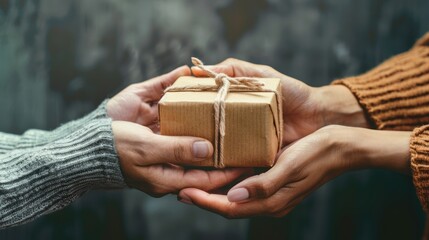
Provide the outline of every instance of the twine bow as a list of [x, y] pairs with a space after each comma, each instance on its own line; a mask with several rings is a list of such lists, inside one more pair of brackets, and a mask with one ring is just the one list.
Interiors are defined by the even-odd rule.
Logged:
[[[214, 166], [217, 168], [221, 168], [225, 167], [223, 154], [224, 150], [225, 126], [225, 101], [229, 91], [240, 92], [274, 92], [276, 96], [278, 105], [278, 113], [280, 113], [280, 98], [278, 92], [268, 89], [263, 88], [264, 84], [255, 78], [245, 77], [230, 77], [223, 73], [217, 73], [206, 67], [199, 58], [192, 57], [192, 62], [196, 68], [197, 67], [206, 73], [210, 77], [215, 79], [216, 86], [210, 85], [197, 85], [178, 87], [171, 86], [166, 88], [165, 92], [196, 91], [194, 92], [203, 91], [218, 91], [217, 95], [214, 101], [215, 121], [215, 133], [214, 156]], [[277, 127], [277, 133], [279, 140], [279, 150], [281, 146], [281, 127]]]

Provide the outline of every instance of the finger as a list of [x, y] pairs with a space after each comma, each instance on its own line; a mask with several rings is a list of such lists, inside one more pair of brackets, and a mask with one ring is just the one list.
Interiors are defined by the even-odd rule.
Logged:
[[185, 65], [177, 68], [170, 72], [160, 76], [151, 79], [141, 83], [136, 86], [140, 90], [137, 94], [141, 97], [143, 101], [156, 101], [160, 99], [163, 95], [165, 89], [173, 84], [179, 77], [183, 76], [187, 76], [191, 75], [191, 71], [189, 67]]
[[233, 58], [229, 58], [217, 65], [223, 65], [227, 66], [233, 70], [231, 70], [233, 73], [234, 77], [269, 77], [264, 74], [265, 73], [264, 69], [269, 67], [268, 66], [262, 65], [260, 65], [237, 59]]
[[[159, 104], [154, 104], [150, 106], [149, 104], [143, 103], [142, 104], [141, 109], [141, 113], [140, 115], [142, 120], [140, 124], [141, 124], [151, 129], [154, 133], [159, 134], [160, 130], [159, 122], [158, 105]], [[146, 114], [142, 112], [147, 111]], [[139, 123], [138, 120], [137, 123]]]
[[207, 170], [194, 169], [188, 170], [176, 165], [153, 165], [150, 167], [141, 168], [138, 175], [145, 176], [145, 182], [150, 182], [150, 184], [155, 186], [165, 194], [168, 193], [178, 193], [181, 189], [188, 188], [196, 188], [208, 191], [220, 188], [230, 183], [243, 176], [249, 174], [249, 169], [243, 168], [235, 168], [220, 170]]
[[[228, 65], [208, 65], [204, 67], [206, 67], [213, 71], [217, 73], [223, 73], [231, 77], [235, 77], [234, 70], [232, 66]], [[193, 66], [191, 69], [193, 75], [197, 77], [208, 77], [208, 73], [203, 70], [197, 67]]]
[[240, 218], [261, 215], [268, 216], [281, 217], [287, 214], [307, 196], [308, 192], [299, 191], [299, 186], [291, 187], [287, 186], [280, 189], [270, 197], [263, 199], [253, 199], [246, 202], [230, 202], [227, 196], [218, 194], [213, 194], [197, 189], [192, 189], [190, 188], [181, 190], [178, 195], [178, 200], [189, 204], [193, 204], [206, 210], [220, 214], [228, 218]]
[[139, 109], [135, 122], [141, 125], [148, 127], [155, 123], [158, 123], [159, 116], [158, 111], [158, 104], [156, 103], [150, 104], [145, 102], [141, 102], [140, 105]]
[[270, 198], [264, 199], [258, 199], [247, 202], [239, 203], [228, 201], [227, 195], [211, 194], [196, 188], [188, 188], [180, 191], [178, 195], [178, 200], [186, 203], [195, 205], [206, 210], [220, 214], [228, 218], [240, 218], [261, 215], [271, 215], [283, 209], [284, 204], [282, 198], [284, 197], [282, 191]]
[[186, 188], [197, 188], [202, 190], [209, 191], [215, 190], [223, 187], [244, 176], [248, 176], [254, 172], [251, 168], [227, 168], [229, 169], [208, 170], [210, 171], [193, 169], [194, 170], [186, 170], [180, 183], [177, 190], [180, 190]]
[[219, 214], [228, 218], [234, 218], [233, 214], [232, 214], [237, 207], [238, 203], [230, 203], [225, 195], [215, 194], [211, 194], [202, 190], [194, 188], [188, 188], [180, 191], [178, 195], [178, 200], [185, 203], [195, 205], [203, 209]]
[[175, 136], [168, 136], [156, 135], [154, 134], [148, 143], [150, 146], [147, 150], [143, 157], [146, 165], [155, 164], [167, 163], [171, 163], [181, 165], [195, 165], [196, 162], [198, 162], [211, 159], [213, 152], [213, 148], [212, 144], [208, 141], [204, 139], [195, 137]]
[[227, 195], [229, 201], [233, 202], [237, 202], [246, 201], [250, 199], [264, 198], [268, 198], [277, 192], [281, 188], [287, 184], [293, 183], [297, 179], [293, 174], [295, 169], [290, 163], [290, 159], [287, 159], [288, 155], [285, 150], [279, 157], [276, 164], [270, 169], [266, 172], [258, 175], [253, 176], [240, 182], [229, 191]]
[[290, 213], [297, 205], [303, 201], [304, 197], [300, 196], [301, 197], [298, 197], [289, 202], [282, 208], [281, 209], [271, 213], [270, 216], [277, 217], [282, 217]]
[[150, 129], [151, 129], [152, 132], [156, 134], [160, 134], [160, 129], [159, 122], [155, 122], [146, 126]]
[[158, 121], [158, 111], [157, 104], [155, 107], [145, 102], [141, 102], [140, 105], [137, 117], [135, 121], [136, 123], [147, 127], [152, 124]]
[[[229, 76], [234, 77], [257, 77], [266, 78], [273, 77], [280, 78], [284, 75], [268, 66], [256, 64], [236, 59], [230, 58], [216, 65], [210, 65], [206, 67], [218, 73], [224, 73]], [[202, 77], [208, 76], [205, 72], [197, 67], [192, 67], [192, 72], [195, 76]]]

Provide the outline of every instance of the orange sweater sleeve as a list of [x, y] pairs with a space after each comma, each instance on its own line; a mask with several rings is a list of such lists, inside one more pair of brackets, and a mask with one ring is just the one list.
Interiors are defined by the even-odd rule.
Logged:
[[429, 125], [425, 125], [414, 130], [411, 139], [410, 145], [411, 163], [411, 167], [413, 174], [413, 181], [420, 201], [425, 211], [429, 213]]
[[413, 180], [419, 198], [425, 211], [429, 213], [429, 33], [417, 41], [415, 45], [407, 52], [394, 56], [368, 72], [359, 76], [340, 79], [333, 82], [333, 84], [341, 84], [349, 88], [363, 108], [367, 116], [372, 122], [375, 127], [379, 129], [400, 130], [414, 130], [410, 142], [411, 166], [413, 176]]
[[340, 84], [344, 85], [350, 89], [366, 112], [371, 121], [378, 129], [401, 130], [411, 130], [417, 127], [425, 124], [429, 124], [429, 32], [425, 36], [418, 40], [414, 47], [407, 52], [394, 56], [368, 72], [359, 76], [342, 79], [334, 81], [333, 84]]

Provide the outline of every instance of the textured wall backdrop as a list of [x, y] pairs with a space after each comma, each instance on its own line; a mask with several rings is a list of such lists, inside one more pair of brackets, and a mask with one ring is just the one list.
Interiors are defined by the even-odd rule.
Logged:
[[[170, 70], [177, 66], [190, 63], [190, 56], [198, 56], [207, 63], [215, 63], [229, 57], [233, 57], [269, 65], [285, 73], [315, 86], [327, 84], [334, 79], [364, 72], [386, 58], [409, 48], [417, 38], [429, 29], [429, 0], [423, 0], [240, 0], [156, 0], [0, 0], [0, 131], [19, 134], [29, 128], [52, 129], [64, 122], [80, 117], [92, 110], [105, 98], [111, 96], [130, 83], [142, 81]], [[133, 190], [90, 193], [63, 210], [22, 226], [0, 231], [0, 239], [180, 239], [258, 239], [269, 233], [268, 239], [418, 239], [422, 231], [423, 217], [410, 178], [386, 171], [372, 170], [345, 174], [319, 189], [311, 195], [287, 217], [280, 219], [257, 218], [249, 220], [229, 220], [177, 202], [173, 196], [155, 199]]]

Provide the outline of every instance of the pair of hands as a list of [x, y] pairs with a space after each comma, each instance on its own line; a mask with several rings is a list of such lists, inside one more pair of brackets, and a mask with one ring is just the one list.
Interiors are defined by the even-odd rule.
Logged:
[[112, 118], [112, 129], [115, 142], [115, 146], [119, 156], [122, 173], [128, 186], [138, 189], [154, 197], [159, 197], [171, 193], [177, 193], [182, 189], [192, 187], [207, 191], [217, 189], [232, 182], [241, 176], [249, 174], [250, 169], [231, 169], [207, 171], [192, 169], [185, 169], [180, 165], [191, 165], [196, 161], [210, 159], [213, 153], [213, 148], [210, 142], [204, 139], [193, 137], [174, 137], [158, 135], [158, 103], [164, 92], [165, 88], [169, 86], [181, 76], [192, 74], [188, 66], [182, 66], [169, 73], [141, 83], [132, 84], [108, 101], [106, 108], [108, 116]]
[[[259, 215], [266, 215], [279, 217], [287, 214], [310, 193], [331, 179], [347, 171], [357, 169], [378, 167], [393, 170], [405, 173], [409, 173], [409, 144], [410, 132], [381, 131], [368, 129], [369, 124], [361, 107], [351, 92], [345, 86], [327, 86], [319, 88], [312, 88], [297, 80], [284, 75], [267, 66], [253, 64], [233, 59], [230, 59], [210, 68], [216, 72], [222, 72], [233, 77], [247, 76], [252, 77], [273, 77], [280, 78], [282, 83], [284, 131], [283, 148], [279, 154], [276, 165], [264, 173], [247, 178], [230, 189], [226, 195], [212, 193], [196, 188], [187, 188], [180, 191], [178, 197], [182, 202], [194, 204], [200, 207], [220, 214], [229, 218], [238, 218]], [[206, 75], [196, 68], [192, 68], [193, 73], [198, 76]]]

